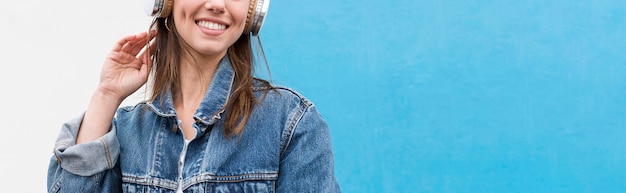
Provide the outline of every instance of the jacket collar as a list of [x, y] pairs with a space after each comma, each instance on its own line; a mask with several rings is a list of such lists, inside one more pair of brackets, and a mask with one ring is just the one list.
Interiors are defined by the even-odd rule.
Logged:
[[[207, 125], [211, 125], [221, 118], [221, 115], [224, 111], [223, 107], [225, 106], [232, 91], [234, 80], [234, 71], [227, 54], [221, 60], [209, 87], [202, 101], [194, 114], [195, 119]], [[167, 90], [165, 94], [159, 96], [153, 101], [147, 103], [148, 106], [158, 115], [166, 117], [175, 117], [176, 113], [173, 104], [173, 100], [171, 90]]]

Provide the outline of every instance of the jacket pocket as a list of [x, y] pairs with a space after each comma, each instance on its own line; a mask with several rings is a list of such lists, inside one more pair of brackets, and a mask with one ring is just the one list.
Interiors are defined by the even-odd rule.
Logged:
[[195, 185], [189, 188], [190, 192], [216, 193], [230, 193], [234, 192], [249, 193], [275, 193], [275, 181], [269, 180], [259, 181], [255, 181], [249, 180], [251, 181], [231, 182], [206, 182]]

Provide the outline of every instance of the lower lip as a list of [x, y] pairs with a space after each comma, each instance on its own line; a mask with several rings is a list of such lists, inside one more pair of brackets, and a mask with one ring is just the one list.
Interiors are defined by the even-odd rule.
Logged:
[[213, 36], [217, 36], [222, 34], [226, 31], [224, 30], [216, 30], [200, 27], [202, 26], [197, 26], [202, 33], [208, 35]]

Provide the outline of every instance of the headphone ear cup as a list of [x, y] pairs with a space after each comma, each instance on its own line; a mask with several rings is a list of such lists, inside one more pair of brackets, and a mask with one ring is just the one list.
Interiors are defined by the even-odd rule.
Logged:
[[246, 21], [243, 33], [245, 34], [250, 33], [250, 31], [251, 27], [250, 27], [252, 22], [251, 21], [253, 18], [256, 5], [257, 0], [250, 0], [250, 2], [249, 7], [246, 19]]
[[144, 10], [147, 16], [153, 16], [159, 18], [164, 18], [168, 17], [170, 13], [172, 8], [173, 0], [144, 0]]
[[250, 4], [246, 21], [246, 26], [244, 30], [244, 34], [250, 33], [254, 36], [258, 35], [259, 32], [265, 20], [266, 16], [269, 6], [270, 0], [250, 0]]
[[160, 18], [166, 18], [170, 15], [173, 3], [173, 0], [162, 0], [163, 2], [162, 8], [161, 11], [157, 17]]

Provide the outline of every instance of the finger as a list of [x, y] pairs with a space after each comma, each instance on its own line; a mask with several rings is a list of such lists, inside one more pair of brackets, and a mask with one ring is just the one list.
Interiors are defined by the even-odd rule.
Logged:
[[140, 66], [139, 70], [139, 74], [140, 73], [142, 77], [147, 77], [149, 75], [151, 68], [151, 63], [144, 63]]
[[145, 48], [149, 45], [152, 45], [152, 43], [155, 37], [156, 37], [157, 31], [155, 30], [153, 30], [148, 33], [146, 33], [146, 37], [141, 40], [142, 41], [144, 42], [142, 46], [138, 47], [141, 49], [143, 49]]
[[140, 42], [147, 37], [147, 33], [146, 32], [142, 32], [137, 34], [128, 36], [124, 38], [118, 42], [118, 46], [120, 46], [122, 47], [118, 49], [114, 49], [113, 51], [132, 52], [132, 51], [137, 44], [139, 42]]
[[131, 35], [127, 36], [119, 40], [116, 43], [113, 48], [112, 51], [121, 51], [127, 43], [132, 41], [136, 39], [138, 39], [136, 38], [142, 34], [144, 34], [147, 32], [143, 32], [139, 34]]
[[156, 46], [157, 45], [153, 42], [155, 41], [151, 41], [148, 47], [142, 52], [140, 56], [141, 60], [141, 64], [142, 63], [140, 68], [139, 71], [144, 77], [147, 77], [152, 69], [152, 65], [153, 65], [151, 57], [150, 57], [152, 52]]
[[110, 60], [114, 62], [115, 66], [120, 67], [131, 67], [139, 69], [139, 65], [141, 65], [141, 62], [134, 56], [127, 53], [121, 52], [111, 52], [109, 56]]
[[156, 37], [158, 31], [156, 30], [150, 30], [148, 36], [149, 34], [149, 39], [151, 40]]
[[137, 39], [136, 40], [129, 42], [123, 50], [128, 53], [135, 56], [143, 49], [148, 46], [149, 43], [147, 37], [143, 38]]
[[156, 47], [156, 43], [153, 41], [151, 41], [146, 49], [143, 49], [139, 57], [137, 57], [141, 59], [142, 63], [149, 63], [149, 65], [150, 67], [152, 62], [150, 58]]
[[128, 53], [132, 55], [137, 55], [140, 50], [147, 45], [147, 37], [145, 34], [145, 33], [134, 37], [136, 38], [125, 43], [120, 51]]
[[155, 49], [156, 47], [154, 38], [156, 37], [156, 30], [153, 30], [149, 32], [146, 42], [147, 42], [145, 45], [141, 47], [141, 50], [139, 50], [141, 54], [139, 58], [143, 60], [141, 61], [145, 61], [142, 59], [149, 59], [149, 58]]
[[128, 52], [133, 55], [138, 55], [141, 51], [146, 49], [149, 45], [151, 41], [153, 41], [156, 36], [156, 31], [154, 30], [149, 33], [148, 35], [147, 31], [145, 34], [143, 33], [136, 39], [128, 43]]

